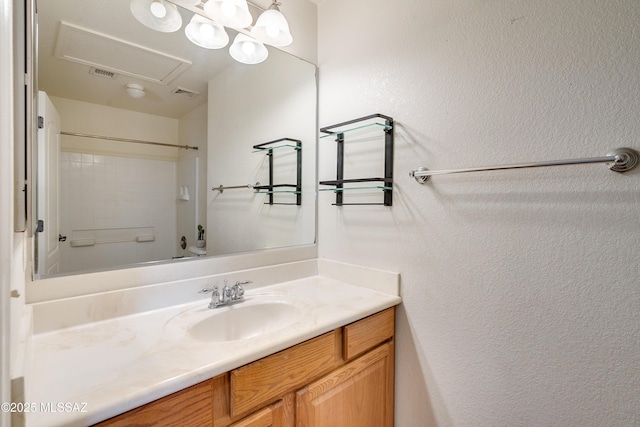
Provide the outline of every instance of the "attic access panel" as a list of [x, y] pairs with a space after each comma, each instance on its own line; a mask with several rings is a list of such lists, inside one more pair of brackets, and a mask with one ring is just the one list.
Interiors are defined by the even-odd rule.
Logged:
[[55, 49], [55, 56], [61, 59], [137, 78], [150, 82], [167, 85], [192, 65], [191, 61], [186, 60], [151, 49], [117, 38], [61, 21]]

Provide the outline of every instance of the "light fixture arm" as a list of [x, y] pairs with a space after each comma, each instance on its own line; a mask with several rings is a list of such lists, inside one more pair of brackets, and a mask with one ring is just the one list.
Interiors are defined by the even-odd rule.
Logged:
[[[208, 19], [210, 19], [204, 12], [204, 11], [200, 4], [194, 6], [188, 2], [185, 2], [181, 0], [165, 0], [168, 2], [181, 7], [194, 13], [202, 16]], [[252, 0], [247, 0], [247, 4], [258, 11], [263, 12], [270, 9], [274, 6], [278, 7], [282, 5], [282, 3], [275, 1], [270, 5], [268, 9], [264, 9], [264, 8], [256, 4]]]
[[283, 4], [277, 1], [278, 0], [273, 0], [272, 4], [269, 6], [268, 10], [275, 10], [280, 12], [279, 6], [280, 6]]

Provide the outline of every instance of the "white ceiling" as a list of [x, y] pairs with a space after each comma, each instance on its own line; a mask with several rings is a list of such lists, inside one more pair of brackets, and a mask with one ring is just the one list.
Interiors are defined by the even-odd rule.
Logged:
[[[182, 9], [183, 28], [173, 33], [163, 33], [152, 30], [139, 23], [130, 12], [128, 0], [107, 1], [101, 0], [38, 0], [39, 40], [39, 60], [38, 87], [50, 95], [176, 118], [207, 102], [208, 81], [225, 68], [240, 66], [229, 56], [228, 49], [210, 50], [197, 47], [186, 38], [183, 29], [194, 14]], [[164, 84], [151, 82], [121, 74], [114, 80], [92, 75], [89, 66], [56, 57], [55, 50], [61, 26], [61, 21], [132, 44], [176, 57], [192, 64], [182, 74]], [[135, 83], [145, 87], [146, 96], [141, 99], [132, 99], [125, 93], [125, 85]], [[201, 93], [192, 99], [182, 98], [170, 93], [179, 87]], [[100, 55], [102, 59], [112, 54], [113, 64], [127, 62], [115, 60], [127, 54], [114, 47], [108, 54]], [[236, 33], [228, 30], [232, 41]], [[109, 58], [104, 65], [108, 70]]]

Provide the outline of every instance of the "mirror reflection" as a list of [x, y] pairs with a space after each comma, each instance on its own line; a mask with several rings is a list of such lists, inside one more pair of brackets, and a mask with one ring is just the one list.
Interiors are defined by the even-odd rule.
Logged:
[[[194, 45], [184, 32], [195, 13], [178, 7], [183, 25], [177, 32], [159, 32], [142, 25], [131, 13], [130, 3], [89, 0], [38, 0], [38, 115], [42, 118], [37, 143], [37, 218], [43, 224], [36, 240], [34, 267], [36, 278], [115, 268], [150, 262], [193, 259], [199, 256], [223, 255], [255, 250], [315, 243], [316, 67], [269, 45], [267, 60], [253, 66], [236, 62], [229, 53], [229, 47], [212, 50]], [[227, 28], [231, 42], [237, 35]]]

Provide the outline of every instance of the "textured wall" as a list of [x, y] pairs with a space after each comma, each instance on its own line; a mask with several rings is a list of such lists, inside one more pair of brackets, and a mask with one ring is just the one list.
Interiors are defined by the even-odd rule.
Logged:
[[[407, 175], [416, 165], [439, 169], [541, 160], [600, 156], [621, 145], [640, 149], [640, 45], [638, 41], [640, 10], [637, 0], [597, 1], [444, 1], [323, 0], [319, 5], [320, 126], [327, 125], [379, 111], [396, 119], [394, 207], [332, 207], [332, 194], [319, 194], [319, 257], [398, 271], [402, 274], [403, 307], [398, 317], [396, 426], [640, 426], [640, 170], [618, 175], [599, 165], [442, 176], [422, 187]], [[320, 150], [320, 176], [336, 163], [330, 150]]]

